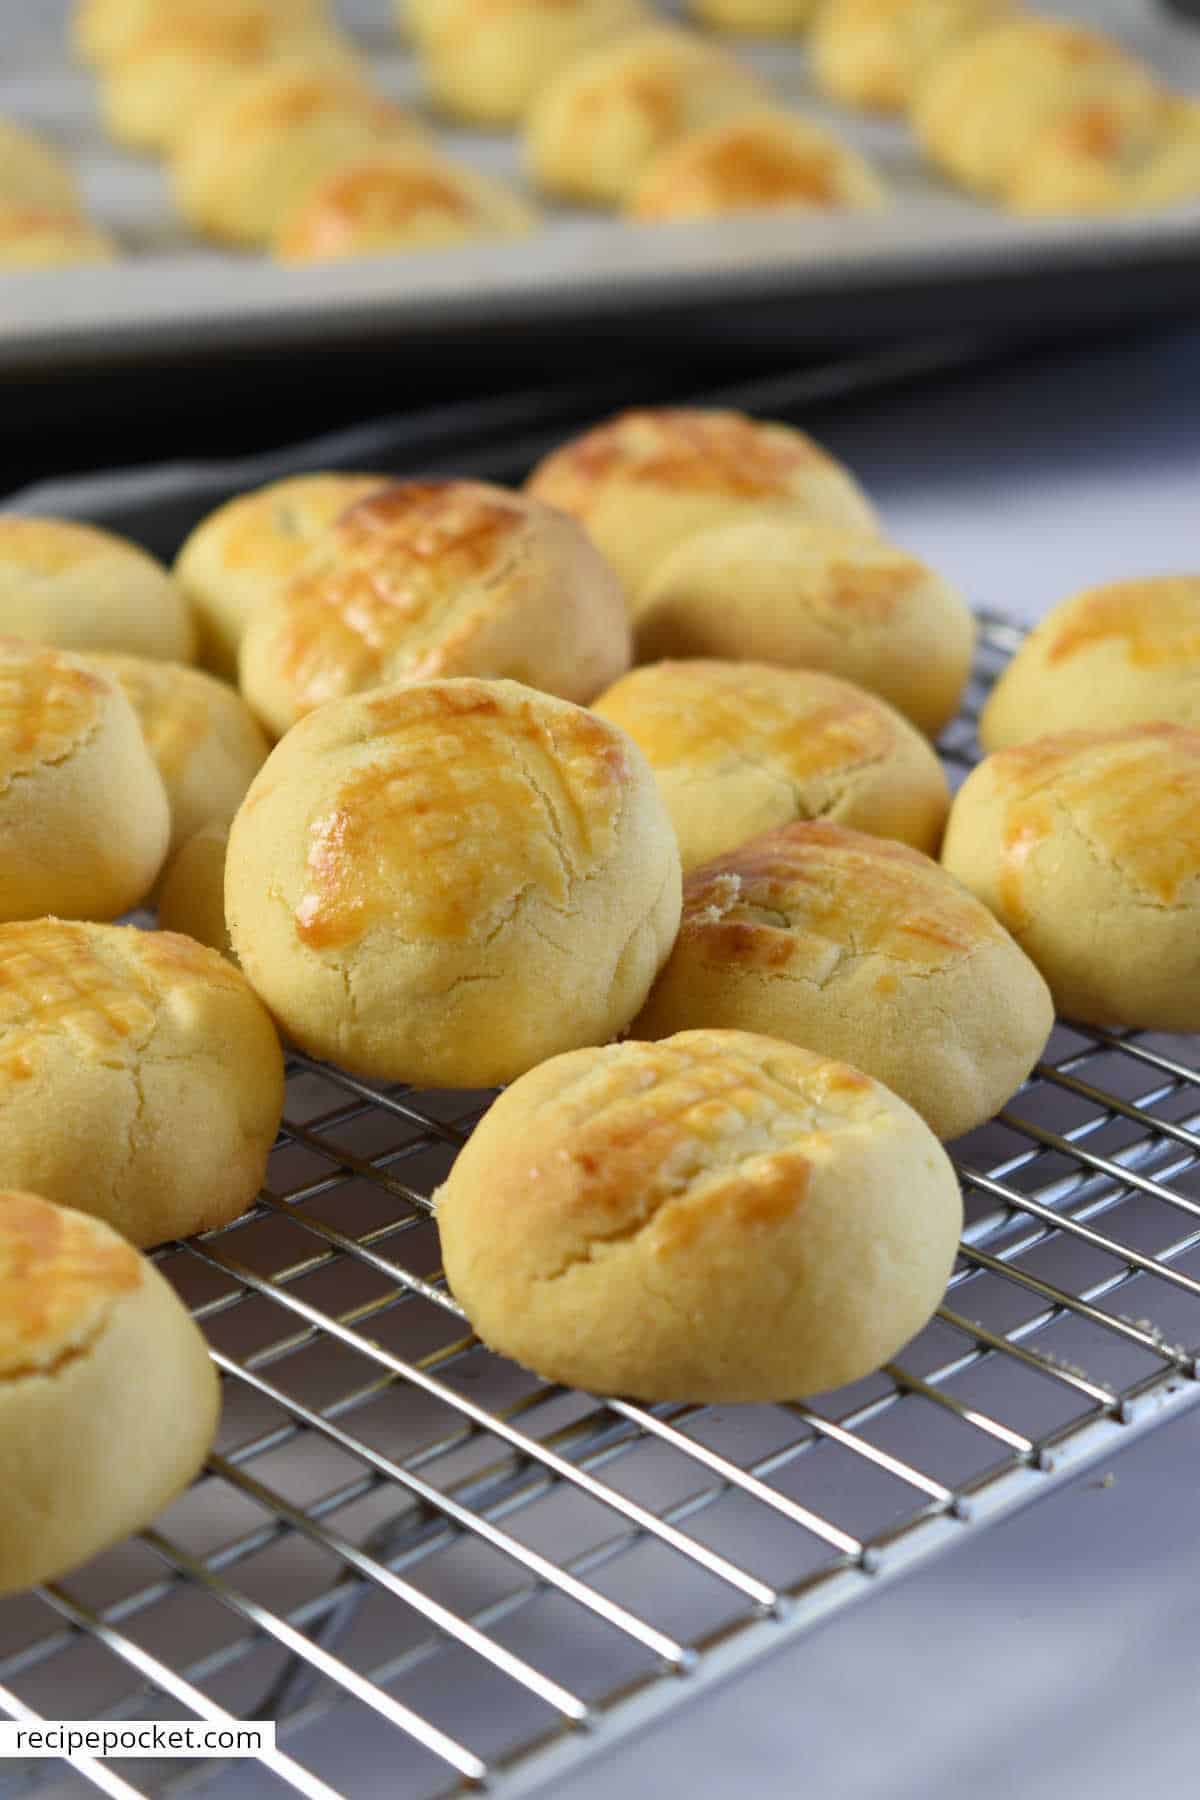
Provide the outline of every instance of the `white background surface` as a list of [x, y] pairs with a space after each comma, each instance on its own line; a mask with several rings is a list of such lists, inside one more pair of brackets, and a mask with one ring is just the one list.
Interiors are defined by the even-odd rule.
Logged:
[[[1200, 1412], [1169, 1425], [1057, 1495], [985, 1533], [964, 1534], [963, 1548], [841, 1617], [553, 1788], [557, 1800], [958, 1800], [1126, 1800], [1133, 1793], [1183, 1800], [1200, 1793]], [[1075, 588], [1118, 576], [1200, 569], [1200, 329], [1069, 356], [1058, 353], [922, 389], [821, 421], [824, 439], [851, 463], [882, 508], [890, 533], [959, 581], [976, 605], [1032, 619]], [[1196, 1041], [1180, 1045], [1193, 1062]]]

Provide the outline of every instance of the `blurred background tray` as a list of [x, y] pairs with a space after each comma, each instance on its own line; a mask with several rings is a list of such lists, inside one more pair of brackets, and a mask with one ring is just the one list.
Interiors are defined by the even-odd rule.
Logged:
[[[555, 209], [535, 239], [302, 269], [283, 269], [260, 257], [226, 253], [190, 239], [173, 211], [159, 165], [119, 152], [99, 132], [91, 75], [69, 63], [64, 39], [69, 0], [0, 0], [0, 111], [44, 129], [78, 156], [90, 207], [121, 239], [129, 255], [115, 267], [13, 277], [0, 285], [0, 378], [41, 383], [93, 370], [177, 367], [228, 352], [276, 357], [319, 347], [338, 354], [343, 379], [360, 358], [400, 350], [392, 371], [425, 367], [432, 351], [452, 349], [456, 374], [504, 386], [510, 367], [562, 366], [656, 345], [738, 348], [764, 342], [797, 348], [893, 339], [937, 327], [1081, 327], [1139, 316], [1200, 310], [1200, 205], [1146, 218], [1029, 221], [1007, 217], [949, 189], [921, 164], [905, 128], [835, 109], [811, 93], [804, 44], [730, 39], [788, 101], [811, 111], [873, 157], [894, 190], [894, 204], [885, 214], [836, 216], [746, 217], [713, 225], [633, 226], [608, 217]], [[1200, 91], [1200, 32], [1144, 0], [1097, 0], [1074, 11], [1111, 27], [1180, 85]], [[388, 0], [341, 0], [340, 16], [370, 51], [380, 85], [405, 104], [421, 105], [419, 70], [392, 24]], [[442, 148], [492, 172], [520, 181], [516, 139], [441, 125]]]

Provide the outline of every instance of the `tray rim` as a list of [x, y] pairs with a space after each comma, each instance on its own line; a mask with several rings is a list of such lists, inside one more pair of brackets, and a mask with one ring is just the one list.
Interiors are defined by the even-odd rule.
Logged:
[[[998, 280], [1028, 283], [1101, 272], [1151, 278], [1191, 271], [1200, 282], [1200, 202], [1151, 216], [1026, 220], [971, 207], [950, 197], [918, 221], [908, 211], [832, 217], [787, 213], [804, 228], [802, 242], [780, 245], [780, 213], [733, 216], [716, 223], [647, 226], [606, 219], [556, 233], [557, 267], [548, 271], [525, 244], [478, 243], [448, 250], [299, 268], [248, 260], [239, 268], [218, 252], [134, 259], [81, 270], [18, 273], [0, 284], [0, 378], [48, 367], [58, 372], [96, 361], [144, 361], [158, 354], [186, 357], [217, 351], [423, 336], [446, 341], [472, 334], [497, 337], [506, 329], [624, 314], [633, 341], [638, 323], [675, 310], [714, 312], [735, 305], [790, 303], [799, 327], [843, 301], [914, 292], [933, 283], [954, 298]], [[1085, 313], [1100, 295], [1101, 283], [1090, 282], [1079, 298]]]

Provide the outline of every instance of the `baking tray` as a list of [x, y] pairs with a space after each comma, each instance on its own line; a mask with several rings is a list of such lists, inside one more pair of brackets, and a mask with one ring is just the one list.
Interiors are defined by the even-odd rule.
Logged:
[[[231, 1800], [288, 1790], [321, 1797], [384, 1790], [417, 1800], [481, 1786], [501, 1796], [550, 1790], [567, 1769], [1062, 1484], [1200, 1400], [1200, 1043], [1194, 1038], [1102, 1031], [1062, 1022], [1033, 1077], [996, 1120], [952, 1146], [968, 1217], [960, 1258], [938, 1317], [881, 1373], [838, 1393], [777, 1406], [640, 1406], [550, 1387], [475, 1342], [441, 1277], [429, 1199], [491, 1096], [378, 1086], [293, 1055], [284, 1124], [258, 1205], [237, 1224], [156, 1256], [206, 1331], [223, 1378], [226, 1406], [217, 1449], [198, 1483], [148, 1530], [61, 1582], [0, 1604], [0, 1716], [279, 1720], [279, 1754], [260, 1771], [216, 1763], [82, 1763], [64, 1783], [51, 1764], [0, 1764], [0, 1796], [97, 1787], [118, 1796], [174, 1794], [212, 1783]], [[90, 510], [168, 550], [161, 507], [203, 509], [235, 471], [167, 471], [116, 480], [104, 509], [96, 482], [38, 493], [64, 513]], [[955, 783], [976, 758], [975, 719], [987, 689], [1021, 637], [1011, 623], [985, 617], [970, 692], [939, 746]], [[456, 446], [478, 473], [512, 477], [518, 445]], [[775, 416], [795, 415], [804, 389], [787, 382], [758, 396]], [[293, 451], [285, 466], [325, 466], [329, 444]]]
[[[642, 336], [668, 341], [700, 319], [722, 331], [782, 335], [795, 344], [899, 337], [931, 327], [1097, 321], [1200, 308], [1200, 205], [1140, 219], [1028, 221], [1009, 218], [951, 190], [923, 167], [904, 128], [832, 108], [811, 92], [803, 43], [738, 41], [741, 51], [790, 99], [833, 125], [876, 159], [895, 191], [895, 205], [880, 215], [749, 217], [712, 224], [647, 227], [565, 210], [552, 213], [549, 228], [532, 239], [305, 269], [281, 269], [260, 258], [222, 253], [188, 238], [171, 208], [159, 166], [115, 151], [98, 130], [90, 74], [68, 64], [64, 47], [66, 0], [1, 0], [0, 110], [43, 128], [78, 154], [91, 207], [123, 240], [132, 254], [116, 267], [11, 277], [0, 286], [0, 375], [203, 358], [221, 352], [327, 346], [366, 352], [397, 340], [423, 356], [448, 345], [504, 345], [557, 331], [554, 356], [582, 354], [588, 330], [618, 326], [626, 342]], [[1200, 32], [1141, 0], [1093, 0], [1085, 15], [1113, 26], [1177, 83], [1200, 91]], [[405, 103], [420, 104], [419, 72], [391, 26], [388, 0], [343, 0], [343, 18], [370, 50], [382, 86]], [[515, 138], [441, 126], [444, 148], [495, 173], [520, 180]]]

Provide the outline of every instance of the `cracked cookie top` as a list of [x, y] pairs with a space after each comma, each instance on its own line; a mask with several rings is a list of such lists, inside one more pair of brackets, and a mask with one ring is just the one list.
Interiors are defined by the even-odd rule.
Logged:
[[49, 1374], [69, 1358], [84, 1351], [102, 1331], [115, 1305], [142, 1284], [142, 1265], [134, 1249], [101, 1222], [23, 1191], [0, 1191], [0, 1382], [34, 1374]]
[[898, 721], [868, 693], [840, 680], [813, 673], [780, 670], [761, 665], [698, 659], [650, 665], [620, 679], [597, 704], [600, 711], [624, 726], [641, 743], [656, 768], [721, 766], [731, 758], [774, 765], [785, 779], [799, 781], [838, 774], [886, 756], [896, 742]]
[[[641, 1233], [649, 1254], [666, 1258], [687, 1246], [708, 1224], [749, 1230], [776, 1225], [801, 1213], [814, 1169], [830, 1162], [838, 1134], [887, 1128], [891, 1098], [873, 1080], [847, 1065], [751, 1032], [694, 1030], [657, 1043], [627, 1042], [565, 1056], [525, 1079], [519, 1178], [541, 1231], [537, 1279], [552, 1280], [611, 1245]], [[520, 1220], [513, 1217], [512, 1230], [521, 1237]]]
[[677, 952], [764, 970], [779, 970], [823, 984], [847, 959], [875, 956], [894, 962], [915, 974], [933, 972], [967, 956], [982, 942], [1007, 942], [1007, 936], [986, 908], [927, 856], [904, 845], [822, 821], [801, 822], [767, 833], [692, 872], [685, 883], [683, 919]]
[[480, 938], [499, 927], [533, 887], [558, 911], [569, 912], [575, 889], [610, 856], [629, 788], [643, 777], [621, 732], [585, 710], [511, 683], [460, 680], [384, 689], [310, 715], [281, 744], [247, 798], [250, 813], [314, 757], [331, 778], [318, 779], [305, 829], [302, 889], [294, 905], [294, 932], [310, 950], [341, 950], [353, 945], [382, 923], [408, 941]]
[[41, 1049], [49, 1039], [65, 1039], [79, 1061], [121, 1068], [132, 1064], [155, 1030], [159, 1005], [178, 1000], [187, 989], [197, 987], [247, 990], [243, 979], [216, 953], [177, 934], [53, 919], [0, 925], [0, 1074], [9, 1081], [29, 1081], [38, 1075]]
[[15, 778], [46, 764], [65, 761], [98, 725], [112, 694], [111, 684], [70, 657], [14, 638], [0, 638], [0, 782], [6, 786]]
[[698, 659], [642, 666], [617, 682], [595, 703], [596, 710], [628, 731], [655, 771], [678, 835], [685, 871], [767, 830], [800, 819], [823, 818], [935, 850], [948, 802], [944, 776], [929, 743], [886, 703], [851, 683], [822, 673], [757, 664]]
[[1102, 860], [1118, 868], [1128, 885], [1154, 905], [1168, 908], [1181, 905], [1200, 877], [1200, 732], [1165, 723], [1152, 723], [1110, 732], [1070, 732], [1039, 738], [992, 755], [979, 773], [1003, 809], [1000, 888], [1006, 916], [1020, 920], [1024, 916], [1026, 868], [1033, 853], [1063, 829], [1074, 829]]

